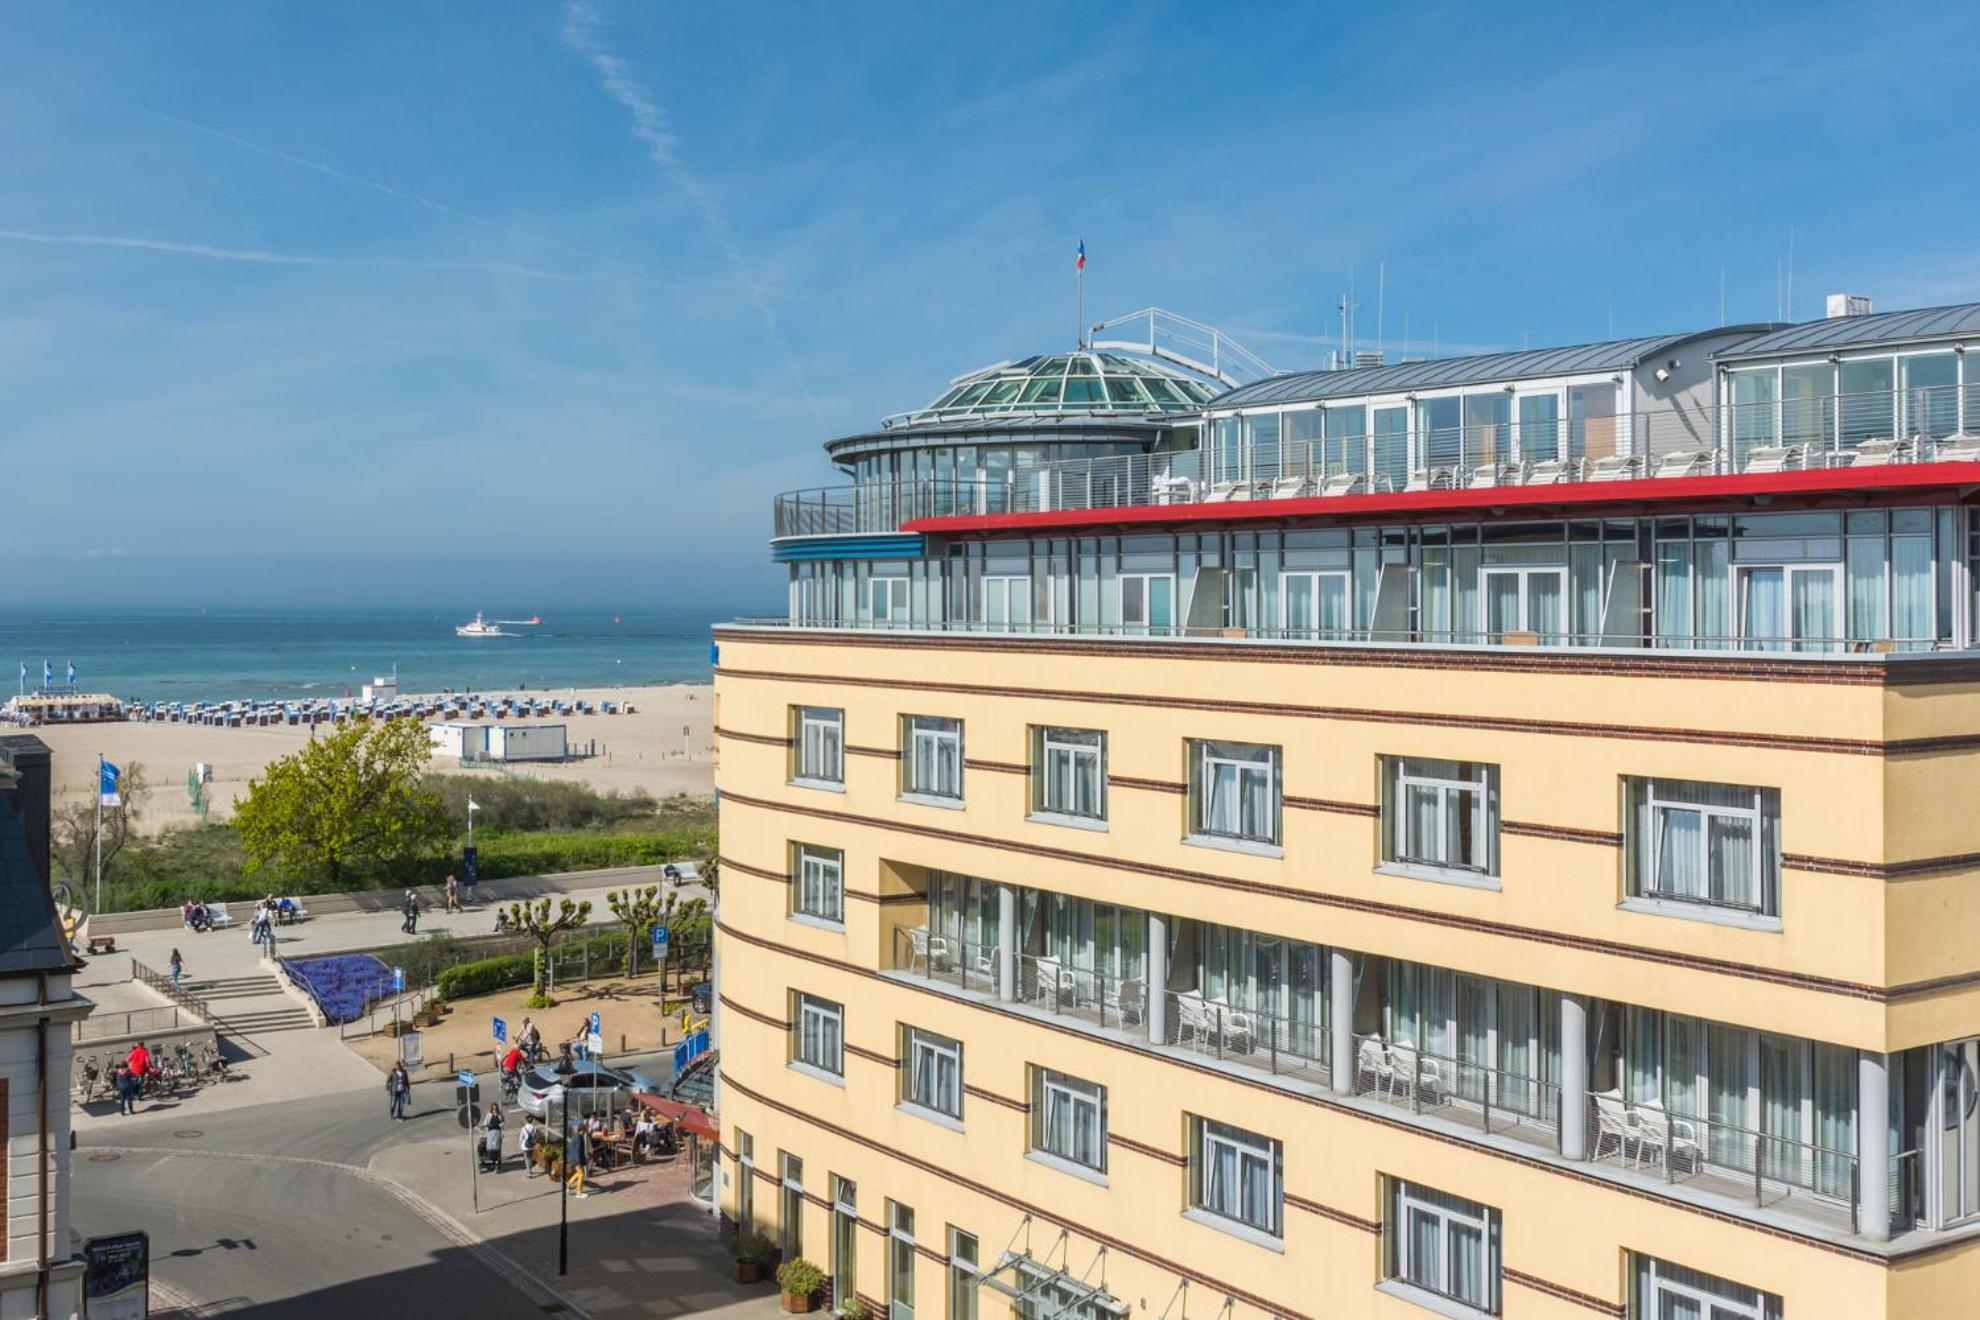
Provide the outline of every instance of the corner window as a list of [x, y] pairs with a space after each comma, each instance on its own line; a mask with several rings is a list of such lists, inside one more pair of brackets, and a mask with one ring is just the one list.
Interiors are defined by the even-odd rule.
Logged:
[[1631, 1295], [1628, 1313], [1630, 1320], [1782, 1320], [1782, 1303], [1779, 1297], [1648, 1256], [1632, 1255]]
[[1165, 635], [1174, 631], [1175, 607], [1175, 578], [1173, 574], [1122, 574], [1119, 579], [1121, 628], [1125, 633]]
[[839, 924], [844, 921], [843, 853], [839, 850], [798, 843], [793, 848], [792, 903], [794, 912]]
[[1201, 1118], [1190, 1119], [1192, 1134], [1190, 1157], [1190, 1204], [1214, 1217], [1230, 1220], [1275, 1238], [1283, 1235], [1282, 1146], [1278, 1141], [1233, 1126]]
[[1107, 1107], [1105, 1087], [1043, 1067], [1032, 1069], [1031, 1119], [1032, 1149], [1104, 1174], [1107, 1166]]
[[1497, 1210], [1414, 1183], [1392, 1179], [1389, 1188], [1390, 1203], [1382, 1225], [1385, 1278], [1485, 1316], [1500, 1313], [1501, 1281], [1501, 1218]]
[[794, 778], [836, 785], [843, 785], [844, 715], [842, 710], [816, 707], [795, 707], [794, 712]]
[[1214, 741], [1190, 742], [1190, 822], [1193, 833], [1273, 844], [1279, 843], [1282, 802], [1280, 752], [1278, 747]]
[[1749, 915], [1773, 917], [1779, 916], [1779, 794], [1777, 790], [1663, 779], [1631, 778], [1625, 781], [1627, 870], [1630, 896]]
[[1384, 800], [1382, 806], [1382, 861], [1477, 878], [1497, 877], [1499, 814], [1497, 767], [1478, 763], [1419, 758], [1393, 757], [1384, 758]]
[[959, 1041], [917, 1028], [907, 1027], [903, 1030], [903, 1059], [901, 1083], [901, 1098], [903, 1102], [956, 1119], [961, 1119], [963, 1095], [962, 1068], [963, 1050]]
[[1040, 726], [1033, 729], [1034, 744], [1032, 774], [1035, 811], [1103, 820], [1106, 814], [1106, 735], [1103, 731]]
[[903, 718], [902, 774], [904, 794], [960, 799], [963, 793], [963, 722], [959, 719], [911, 715]]
[[843, 1077], [843, 1009], [841, 1004], [797, 991], [794, 995], [793, 1057], [795, 1061], [835, 1076]]

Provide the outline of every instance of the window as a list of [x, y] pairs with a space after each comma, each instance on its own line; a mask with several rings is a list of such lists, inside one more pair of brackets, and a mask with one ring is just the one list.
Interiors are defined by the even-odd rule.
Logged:
[[1352, 627], [1351, 575], [1344, 571], [1285, 571], [1280, 576], [1280, 628], [1286, 635], [1294, 637], [1339, 637]]
[[1781, 1298], [1645, 1255], [1632, 1255], [1633, 1273], [1629, 1315], [1632, 1320], [1782, 1320]]
[[1483, 587], [1486, 605], [1488, 643], [1504, 643], [1507, 633], [1533, 633], [1545, 644], [1560, 644], [1566, 641], [1567, 570], [1563, 567], [1539, 566], [1493, 566], [1483, 569]]
[[1382, 856], [1385, 862], [1430, 868], [1442, 872], [1487, 877], [1497, 876], [1498, 792], [1496, 765], [1418, 758], [1386, 757]]
[[857, 1250], [858, 1216], [856, 1200], [856, 1184], [849, 1179], [834, 1174], [831, 1223], [832, 1295], [838, 1299], [851, 1299], [857, 1295]]
[[1385, 1270], [1388, 1278], [1484, 1314], [1499, 1314], [1501, 1262], [1500, 1215], [1495, 1209], [1400, 1179], [1391, 1181], [1391, 1207], [1383, 1222]]
[[780, 1247], [783, 1259], [796, 1259], [802, 1255], [802, 1215], [804, 1202], [802, 1158], [786, 1152], [780, 1152], [781, 1174], [780, 1205]]
[[1027, 630], [1031, 622], [1031, 604], [1032, 582], [1029, 576], [986, 576], [982, 586], [980, 621], [993, 629]]
[[1766, 916], [1779, 916], [1779, 795], [1777, 790], [1661, 779], [1633, 778], [1626, 780], [1629, 893], [1633, 896]]
[[1193, 741], [1190, 745], [1190, 821], [1193, 833], [1225, 837], [1275, 844], [1279, 841], [1281, 809], [1279, 751], [1277, 747], [1210, 741]]
[[796, 764], [794, 778], [838, 785], [843, 785], [844, 719], [843, 710], [800, 706], [796, 711]]
[[889, 1287], [889, 1320], [914, 1320], [914, 1278], [915, 1266], [914, 1213], [912, 1208], [889, 1201], [888, 1271]]
[[950, 1231], [949, 1295], [949, 1320], [978, 1320], [978, 1294], [981, 1278], [978, 1261], [979, 1245], [976, 1236], [951, 1226]]
[[1119, 579], [1120, 599], [1120, 622], [1124, 632], [1164, 634], [1172, 632], [1174, 621], [1175, 578], [1173, 574], [1122, 574]]
[[1841, 565], [1830, 563], [1807, 564], [1744, 565], [1735, 566], [1736, 620], [1742, 650], [1836, 650], [1844, 636]]
[[753, 1155], [753, 1136], [738, 1129], [737, 1136], [735, 1220], [740, 1235], [747, 1236], [755, 1226], [754, 1199], [755, 1166]]
[[1101, 731], [1042, 726], [1034, 728], [1033, 786], [1035, 811], [1096, 819], [1106, 818], [1106, 734]]
[[1201, 1118], [1191, 1118], [1193, 1136], [1190, 1163], [1191, 1205], [1211, 1215], [1231, 1220], [1276, 1238], [1282, 1235], [1283, 1213], [1282, 1150], [1279, 1142], [1239, 1128]]
[[906, 794], [961, 799], [963, 790], [963, 725], [961, 720], [926, 716], [906, 716], [903, 723], [903, 790]]
[[843, 853], [839, 850], [799, 844], [794, 846], [793, 911], [833, 923], [843, 924]]
[[795, 1061], [835, 1076], [843, 1076], [843, 1060], [842, 1005], [800, 992], [795, 995], [797, 1005], [794, 1054]]
[[870, 596], [872, 620], [875, 626], [905, 627], [910, 623], [908, 579], [902, 577], [884, 578], [876, 577], [870, 580]]
[[1032, 1145], [1034, 1150], [1104, 1174], [1107, 1166], [1107, 1117], [1106, 1088], [1041, 1066], [1032, 1070]]
[[956, 1040], [909, 1026], [903, 1030], [904, 1060], [902, 1079], [902, 1102], [957, 1119], [962, 1117], [962, 1044]]

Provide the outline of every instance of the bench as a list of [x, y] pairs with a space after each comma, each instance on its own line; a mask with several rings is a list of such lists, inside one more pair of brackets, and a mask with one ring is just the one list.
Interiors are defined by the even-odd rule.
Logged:
[[116, 952], [115, 935], [98, 935], [87, 938], [87, 945], [88, 953], [92, 955]]
[[233, 924], [226, 904], [222, 902], [214, 902], [207, 905], [210, 924], [213, 929], [227, 928]]

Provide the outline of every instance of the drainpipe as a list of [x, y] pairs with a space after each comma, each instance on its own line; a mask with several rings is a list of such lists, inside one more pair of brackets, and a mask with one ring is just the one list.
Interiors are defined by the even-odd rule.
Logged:
[[[36, 1060], [38, 1131], [38, 1175], [37, 1238], [38, 1268], [36, 1286], [36, 1315], [47, 1315], [50, 1276], [49, 1233], [49, 1168], [50, 1152], [48, 1128], [48, 1016], [43, 1015], [36, 1022]], [[48, 974], [44, 971], [38, 974], [37, 1006], [48, 1004]]]

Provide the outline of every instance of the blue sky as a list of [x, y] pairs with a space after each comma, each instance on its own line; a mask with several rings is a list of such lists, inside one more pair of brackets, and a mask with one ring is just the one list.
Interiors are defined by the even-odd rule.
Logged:
[[1338, 333], [1334, 305], [1354, 272], [1362, 338], [1375, 338], [1375, 268], [1387, 263], [1386, 346], [1445, 353], [1697, 327], [1728, 319], [1772, 319], [1791, 229], [1796, 317], [1819, 316], [1821, 294], [1846, 287], [1890, 308], [1980, 299], [1969, 74], [1980, 7], [1757, 5], [1730, 7], [667, 5], [596, 2], [592, 6], [450, 4], [11, 6], [0, 12], [0, 438], [10, 550], [0, 600], [271, 601], [765, 604], [780, 594], [764, 545], [773, 491], [834, 481], [818, 443], [924, 401], [960, 370], [1070, 343], [1073, 245], [1086, 237], [1090, 318], [1158, 303], [1229, 329], [1278, 367], [1316, 365]]

